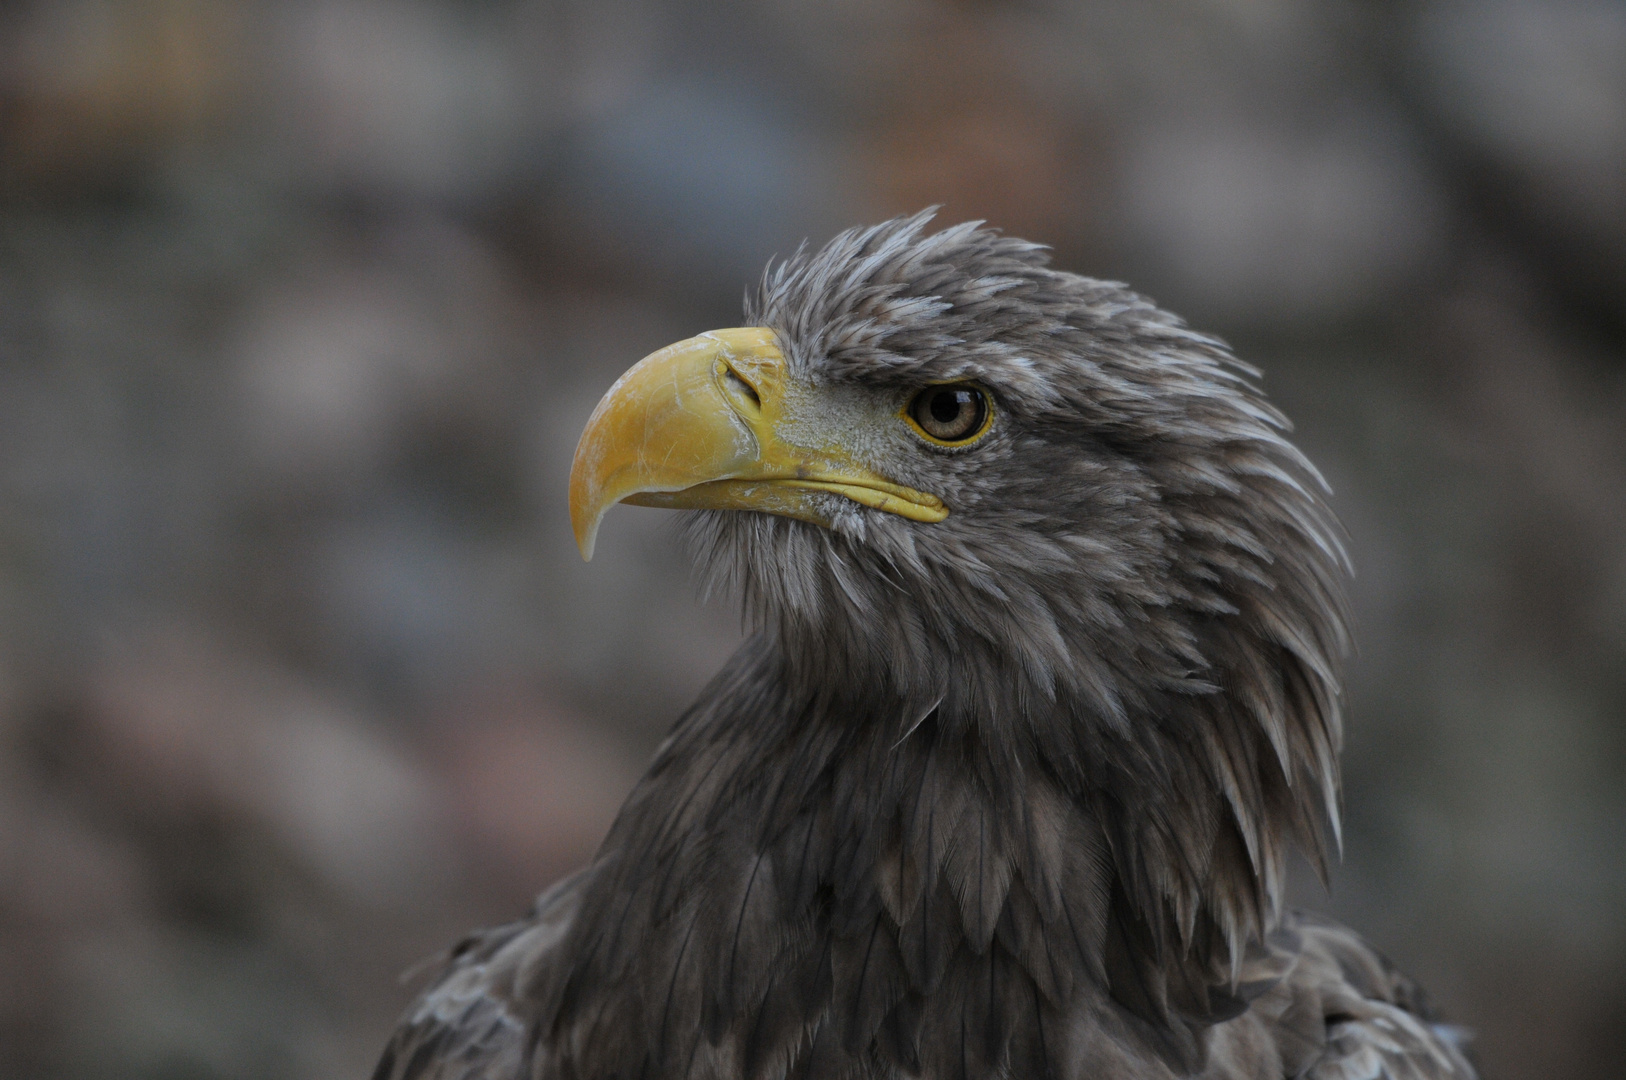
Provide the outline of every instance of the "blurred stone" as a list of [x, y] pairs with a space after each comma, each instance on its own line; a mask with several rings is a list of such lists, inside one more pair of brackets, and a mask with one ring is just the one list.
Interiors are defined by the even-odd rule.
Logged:
[[1102, 211], [1103, 183], [1108, 171], [1099, 132], [1082, 130], [1077, 117], [1087, 103], [1043, 99], [1032, 91], [1027, 55], [994, 13], [960, 9], [909, 36], [891, 34], [890, 51], [873, 58], [884, 68], [887, 106], [863, 142], [878, 216], [915, 212], [928, 205], [941, 205], [944, 224], [978, 217], [1013, 236], [1042, 237], [1050, 244], [1069, 248]]
[[[1417, 43], [1429, 67], [1425, 73], [1435, 106], [1476, 143], [1562, 183], [1565, 173], [1580, 182], [1602, 178], [1585, 174], [1596, 169], [1617, 176], [1626, 159], [1626, 10], [1616, 3], [1582, 0], [1484, 0], [1431, 5], [1420, 21]], [[1598, 187], [1591, 192], [1602, 203], [1622, 192]]]
[[522, 160], [530, 126], [546, 122], [547, 95], [526, 73], [538, 69], [516, 54], [506, 21], [427, 2], [385, 3], [374, 0], [320, 0], [283, 8], [276, 24], [273, 70], [281, 77], [279, 122], [299, 154], [309, 173], [294, 180], [344, 186], [377, 195], [469, 199], [509, 182]]
[[1536, 249], [1547, 251], [1554, 272], [1578, 283], [1619, 318], [1626, 317], [1626, 145], [1626, 6], [1607, 0], [1496, 0], [1436, 4], [1425, 7], [1415, 35], [1416, 78], [1427, 104], [1453, 137], [1462, 140], [1492, 171], [1477, 178], [1497, 202], [1527, 217], [1523, 232]]
[[1367, 315], [1421, 282], [1443, 255], [1449, 215], [1434, 181], [1393, 119], [1357, 106], [1320, 119], [1318, 127], [1272, 124], [1234, 113], [1198, 115], [1130, 132], [1118, 179], [1124, 208], [1117, 236], [1147, 276], [1138, 284], [1187, 317], [1233, 325], [1303, 326]]
[[550, 173], [577, 243], [592, 248], [599, 259], [611, 254], [618, 273], [691, 296], [724, 297], [732, 304], [743, 282], [755, 279], [772, 253], [789, 254], [802, 240], [846, 225], [837, 208], [853, 196], [848, 148], [817, 127], [798, 122], [799, 101], [742, 51], [735, 60], [722, 42], [707, 42], [703, 51], [682, 51], [673, 41], [671, 63], [656, 69], [624, 100], [584, 120], [558, 145]]
[[496, 854], [512, 879], [525, 889], [536, 889], [585, 863], [597, 848], [640, 772], [640, 762], [603, 732], [545, 702], [520, 699], [460, 710], [448, 716], [442, 727], [445, 746], [439, 759], [449, 778], [455, 803], [468, 831]]
[[874, 136], [873, 149], [878, 202], [884, 216], [914, 212], [928, 205], [943, 204], [942, 221], [948, 223], [974, 218], [983, 219], [1010, 235], [1056, 237], [1074, 232], [1088, 199], [1071, 185], [1075, 152], [1069, 135], [1050, 118], [1029, 109], [991, 107], [937, 113], [929, 117], [903, 116]]
[[181, 633], [139, 642], [114, 657], [96, 679], [91, 716], [105, 766], [130, 795], [171, 809], [224, 813], [264, 829], [312, 871], [351, 900], [371, 906], [418, 902], [446, 885], [453, 864], [443, 795], [429, 775], [372, 723], [288, 673]]
[[245, 88], [241, 51], [243, 30], [240, 6], [166, 0], [119, 4], [71, 0], [65, 3], [21, 5], [0, 17], [0, 169], [32, 192], [53, 198], [75, 190], [97, 190], [124, 182], [156, 162], [164, 148], [180, 140], [202, 136], [229, 111]]
[[301, 985], [301, 975], [280, 956], [252, 945], [140, 926], [103, 927], [72, 940], [64, 966], [72, 990], [67, 1029], [71, 1037], [65, 1063], [69, 1074], [89, 1077], [168, 1076], [309, 1080], [337, 1075], [346, 1064], [336, 1043], [333, 1020]]
[[150, 885], [137, 850], [101, 832], [71, 805], [18, 776], [8, 777], [7, 794], [0, 798], [0, 882], [0, 904], [15, 916], [59, 932], [79, 933], [101, 922], [122, 917], [146, 904]]
[[499, 401], [503, 390], [495, 364], [509, 349], [502, 335], [508, 320], [508, 287], [493, 264], [491, 252], [473, 238], [430, 217], [394, 224], [372, 246], [374, 259], [361, 265], [341, 251], [317, 245], [297, 272], [263, 291], [241, 320], [235, 352], [241, 421], [239, 431], [253, 465], [275, 481], [313, 488], [345, 486], [381, 467], [422, 422]]

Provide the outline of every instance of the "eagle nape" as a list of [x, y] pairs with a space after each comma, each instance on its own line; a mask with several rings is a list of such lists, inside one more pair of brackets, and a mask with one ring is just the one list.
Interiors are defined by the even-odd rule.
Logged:
[[755, 632], [676, 723], [590, 864], [546, 891], [523, 919], [466, 937], [401, 1021], [374, 1075], [388, 1078], [902, 1078], [1254, 1078], [1470, 1080], [1460, 1030], [1436, 1022], [1420, 990], [1350, 929], [1282, 906], [1286, 859], [1295, 847], [1323, 870], [1336, 855], [1347, 557], [1319, 475], [1287, 438], [1288, 425], [1225, 346], [1120, 285], [1052, 269], [1045, 248], [969, 223], [930, 232], [930, 211], [849, 232], [770, 268], [748, 303], [743, 326], [702, 334], [649, 355], [612, 386], [586, 425], [573, 465], [568, 499], [577, 541], [589, 559], [604, 514], [619, 501], [676, 508], [704, 573], [739, 594]]

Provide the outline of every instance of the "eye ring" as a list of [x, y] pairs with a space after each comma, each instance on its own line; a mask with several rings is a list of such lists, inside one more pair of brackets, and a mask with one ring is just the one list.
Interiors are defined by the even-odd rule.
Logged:
[[932, 444], [947, 447], [964, 447], [976, 442], [990, 429], [993, 416], [992, 402], [986, 391], [971, 383], [945, 383], [928, 386], [915, 394], [903, 411], [903, 415], [915, 432]]

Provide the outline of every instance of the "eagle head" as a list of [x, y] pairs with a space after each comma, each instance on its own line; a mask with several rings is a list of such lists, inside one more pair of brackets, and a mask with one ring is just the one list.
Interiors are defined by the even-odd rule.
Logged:
[[1003, 770], [1037, 775], [1100, 821], [1125, 945], [1166, 966], [1178, 954], [1200, 968], [1198, 983], [1220, 981], [1276, 919], [1286, 852], [1295, 840], [1323, 864], [1336, 842], [1340, 661], [1347, 649], [1344, 549], [1318, 473], [1287, 438], [1289, 426], [1226, 347], [1121, 285], [1052, 269], [1045, 248], [969, 223], [929, 233], [930, 211], [847, 233], [771, 267], [747, 303], [746, 326], [704, 334], [651, 354], [609, 390], [583, 433], [570, 484], [573, 522], [588, 557], [601, 516], [617, 501], [690, 509], [684, 528], [708, 578], [740, 594], [786, 685], [845, 707], [854, 724], [891, 724], [887, 739], [905, 739], [928, 717], [933, 738], [959, 741]]

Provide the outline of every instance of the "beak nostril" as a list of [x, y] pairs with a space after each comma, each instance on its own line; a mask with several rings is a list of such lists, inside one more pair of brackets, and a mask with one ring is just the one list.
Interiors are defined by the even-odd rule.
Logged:
[[737, 372], [732, 365], [725, 364], [724, 378], [726, 382], [733, 391], [746, 397], [754, 407], [760, 410], [761, 406], [761, 398], [754, 386]]

